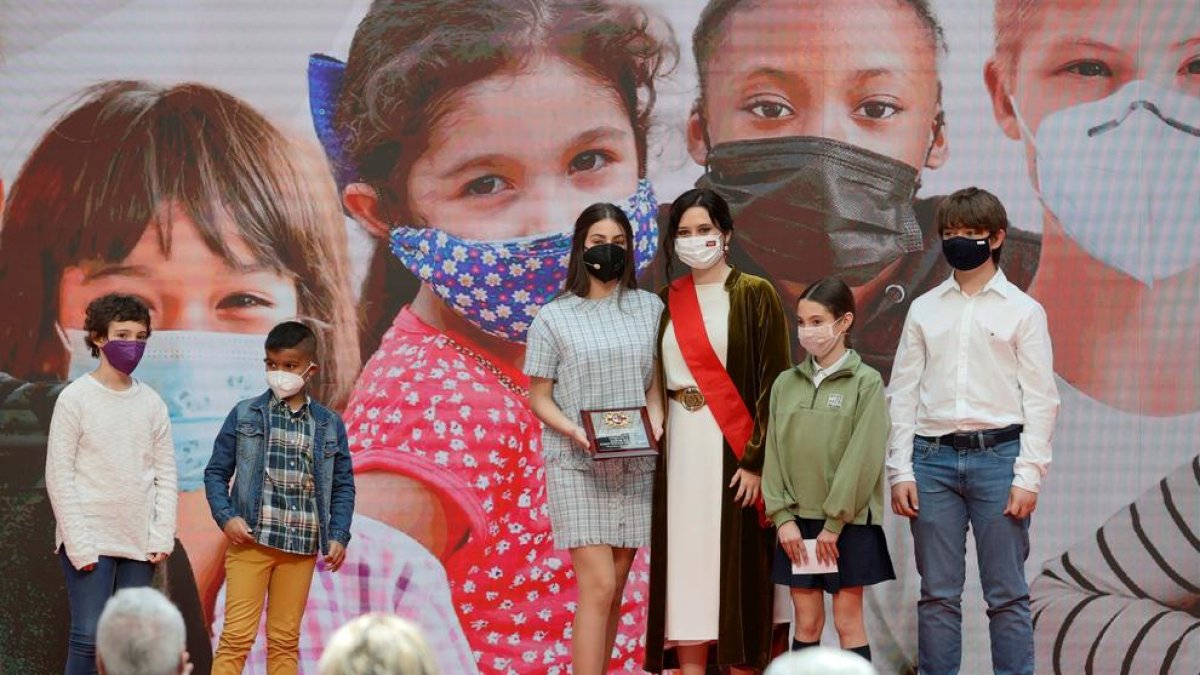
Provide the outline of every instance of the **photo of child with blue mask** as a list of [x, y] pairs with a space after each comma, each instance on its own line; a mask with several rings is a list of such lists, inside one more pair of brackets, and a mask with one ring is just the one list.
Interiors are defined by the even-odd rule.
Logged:
[[1164, 0], [1117, 0], [1101, 3], [998, 0], [995, 4], [995, 51], [985, 73], [996, 122], [1007, 137], [1022, 144], [1029, 182], [1043, 205], [1043, 246], [1030, 294], [1045, 306], [1055, 349], [1055, 369], [1063, 404], [1055, 436], [1055, 461], [1036, 515], [1041, 536], [1034, 538], [1029, 556], [1032, 598], [1038, 671], [1200, 673], [1200, 549], [1196, 514], [1200, 512], [1200, 465], [1196, 443], [1200, 428], [1200, 225], [1200, 16], [1195, 2]]
[[[4, 418], [13, 424], [2, 436], [21, 448], [3, 454], [5, 472], [43, 456], [46, 414], [64, 383], [96, 368], [84, 338], [84, 311], [90, 301], [110, 293], [133, 294], [149, 308], [155, 327], [136, 374], [163, 397], [170, 415], [179, 486], [178, 542], [167, 563], [166, 579], [172, 599], [183, 609], [189, 630], [189, 651], [197, 668], [206, 670], [211, 652], [206, 628], [223, 573], [224, 538], [209, 516], [201, 478], [224, 415], [237, 400], [261, 390], [261, 334], [283, 318], [310, 316], [326, 345], [318, 389], [325, 400], [344, 404], [359, 364], [344, 231], [332, 181], [315, 150], [304, 150], [241, 100], [202, 84], [162, 87], [134, 81], [111, 81], [89, 88], [42, 138], [11, 185], [0, 235], [0, 290], [11, 311], [0, 330]], [[54, 528], [37, 490], [23, 491], [22, 516], [6, 523], [6, 536], [41, 542]], [[38, 609], [19, 628], [28, 636], [56, 636], [25, 643], [21, 653], [35, 659], [33, 644], [57, 644], [60, 631], [41, 627], [66, 625], [56, 599], [29, 603]], [[32, 544], [8, 566], [30, 580], [21, 587], [43, 593], [47, 587], [36, 574], [50, 545]]]
[[[541, 2], [412, 0], [374, 3], [357, 30], [345, 62], [318, 55], [309, 66], [314, 122], [342, 188], [345, 209], [379, 242], [363, 293], [369, 357], [346, 410], [358, 490], [355, 524], [366, 515], [389, 529], [356, 536], [347, 566], [388, 557], [394, 535], [412, 536], [442, 561], [470, 648], [431, 644], [445, 672], [509, 672], [561, 672], [567, 669], [575, 583], [567, 551], [555, 551], [546, 510], [541, 424], [528, 405], [529, 378], [522, 373], [527, 331], [538, 309], [559, 293], [566, 278], [573, 222], [593, 202], [614, 203], [633, 225], [632, 247], [638, 272], [647, 268], [657, 251], [656, 199], [646, 175], [647, 145], [655, 88], [674, 60], [676, 48], [667, 25], [636, 5], [598, 0], [548, 0]], [[376, 593], [365, 603], [356, 589], [324, 586], [317, 575], [307, 616], [327, 616], [329, 607], [353, 607], [357, 611], [397, 611]], [[617, 626], [620, 663], [640, 663], [645, 609], [630, 602]], [[644, 593], [647, 568], [644, 554], [635, 560], [625, 598]], [[301, 659], [314, 664], [336, 624], [326, 621]], [[397, 582], [372, 566], [368, 587], [394, 586]]]

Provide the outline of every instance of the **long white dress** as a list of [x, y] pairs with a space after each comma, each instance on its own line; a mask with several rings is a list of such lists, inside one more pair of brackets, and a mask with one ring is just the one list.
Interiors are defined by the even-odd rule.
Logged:
[[[668, 644], [691, 644], [717, 640], [719, 631], [720, 537], [723, 484], [723, 435], [709, 407], [690, 412], [675, 400], [669, 400], [667, 420], [667, 550], [665, 639]], [[721, 363], [725, 364], [728, 342], [729, 294], [720, 282], [695, 286], [708, 338]], [[663, 335], [663, 363], [667, 390], [679, 390], [696, 384], [679, 348], [672, 321]]]

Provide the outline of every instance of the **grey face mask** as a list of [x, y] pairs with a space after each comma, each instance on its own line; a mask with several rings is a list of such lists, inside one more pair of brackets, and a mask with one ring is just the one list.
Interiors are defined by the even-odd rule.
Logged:
[[697, 185], [714, 189], [728, 201], [738, 224], [737, 236], [745, 251], [766, 269], [796, 269], [809, 279], [833, 275], [852, 285], [860, 285], [876, 277], [889, 264], [906, 254], [922, 250], [922, 234], [911, 203], [918, 187], [918, 171], [911, 166], [861, 148], [830, 139], [815, 137], [789, 137], [720, 143], [709, 151], [707, 172]]

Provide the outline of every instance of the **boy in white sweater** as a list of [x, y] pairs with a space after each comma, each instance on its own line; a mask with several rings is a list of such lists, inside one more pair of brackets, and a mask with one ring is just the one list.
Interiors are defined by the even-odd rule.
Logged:
[[135, 297], [112, 294], [93, 300], [87, 307], [85, 322], [86, 343], [100, 363], [97, 369], [69, 384], [58, 397], [51, 422], [47, 450], [46, 486], [56, 519], [56, 545], [65, 575], [71, 615], [67, 675], [96, 673], [95, 648], [97, 623], [108, 598], [121, 588], [150, 585], [155, 564], [165, 559], [174, 548], [177, 500], [175, 459], [166, 403], [151, 388], [131, 377], [144, 351], [151, 331], [148, 307]]

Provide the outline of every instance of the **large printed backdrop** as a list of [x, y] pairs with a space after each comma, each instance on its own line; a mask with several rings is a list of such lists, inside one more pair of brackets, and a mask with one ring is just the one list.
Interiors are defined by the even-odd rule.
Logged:
[[[189, 618], [189, 647], [203, 673], [221, 621], [224, 539], [209, 517], [200, 479], [217, 425], [234, 401], [262, 390], [260, 339], [274, 322], [299, 315], [321, 328], [321, 397], [344, 410], [360, 496], [348, 564], [342, 573], [317, 572], [304, 625], [302, 672], [313, 673], [322, 646], [339, 624], [364, 611], [396, 612], [422, 624], [446, 672], [566, 673], [574, 589], [569, 560], [549, 539], [538, 425], [523, 399], [521, 327], [539, 303], [523, 286], [535, 272], [452, 260], [395, 259], [384, 242], [391, 227], [427, 227], [468, 242], [505, 242], [567, 230], [582, 207], [599, 200], [647, 205], [644, 177], [662, 204], [700, 180], [726, 192], [737, 210], [736, 262], [773, 280], [789, 306], [807, 281], [837, 273], [859, 286], [855, 338], [867, 359], [886, 375], [907, 305], [946, 276], [930, 217], [940, 195], [974, 184], [1000, 195], [1013, 223], [1002, 267], [1047, 308], [1062, 404], [1052, 464], [1034, 517], [1027, 574], [1032, 582], [1039, 672], [1200, 672], [1200, 517], [1200, 349], [1200, 3], [1195, 0], [939, 0], [815, 0], [595, 2], [192, 2], [0, 2], [0, 177], [6, 198], [0, 232], [0, 532], [0, 672], [60, 672], [66, 651], [67, 609], [43, 478], [46, 427], [60, 385], [93, 367], [79, 333], [87, 300], [112, 291], [137, 293], [154, 309], [155, 335], [140, 375], [171, 407], [180, 476], [179, 547], [158, 578]], [[868, 631], [880, 670], [901, 673], [915, 664], [917, 577], [907, 524], [891, 516], [885, 524], [899, 579], [868, 593]], [[643, 554], [630, 579], [614, 667], [640, 672], [648, 567]], [[964, 672], [990, 673], [984, 604], [971, 561], [964, 596]], [[350, 62], [345, 74], [310, 88], [307, 72], [313, 52]], [[265, 672], [261, 639], [247, 672]], [[645, 283], [663, 279], [658, 259]]]

